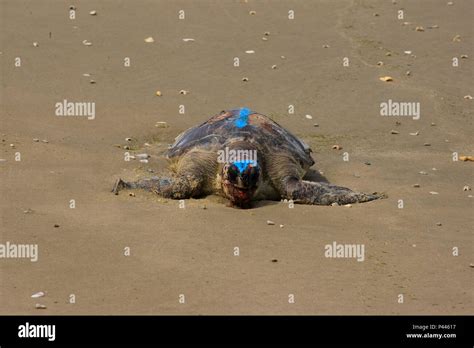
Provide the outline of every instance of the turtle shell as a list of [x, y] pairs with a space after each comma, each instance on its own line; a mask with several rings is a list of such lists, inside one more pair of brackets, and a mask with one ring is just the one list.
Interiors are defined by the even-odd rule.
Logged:
[[169, 158], [180, 156], [190, 150], [196, 148], [203, 148], [216, 151], [223, 148], [229, 143], [236, 140], [241, 140], [259, 144], [260, 148], [266, 151], [278, 151], [285, 150], [291, 154], [304, 166], [310, 166], [314, 164], [310, 154], [312, 152], [309, 146], [267, 116], [254, 112], [246, 108], [236, 109], [237, 110], [224, 111], [212, 117], [205, 122], [197, 126], [191, 128], [180, 134], [175, 140], [174, 144], [168, 149], [167, 156]]

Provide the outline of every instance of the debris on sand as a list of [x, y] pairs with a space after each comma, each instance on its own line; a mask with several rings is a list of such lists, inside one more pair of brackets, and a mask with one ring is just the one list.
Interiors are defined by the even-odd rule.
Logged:
[[97, 15], [97, 11], [95, 10], [93, 10], [88, 13], [92, 16], [96, 16]]
[[162, 96], [162, 92], [158, 90], [159, 91], [156, 91], [155, 95], [161, 97]]
[[429, 193], [433, 195], [438, 195], [439, 193], [435, 191], [430, 191]]
[[250, 13], [248, 14], [252, 15], [256, 15], [256, 11], [253, 10], [248, 12]]
[[314, 118], [310, 115], [309, 114], [305, 115], [306, 119], [310, 119]]
[[420, 188], [420, 184], [414, 184], [413, 187], [416, 188]]
[[166, 123], [168, 122], [161, 121], [157, 121], [159, 122], [156, 122], [155, 127], [162, 128], [167, 128], [170, 126]]
[[390, 76], [382, 76], [384, 77], [379, 77], [380, 80], [386, 82], [392, 82], [393, 80], [394, 79]]
[[463, 191], [470, 191], [471, 190], [470, 186], [467, 185], [463, 187]]
[[247, 82], [250, 80], [246, 77], [243, 77], [242, 80], [243, 82]]
[[88, 46], [92, 46], [92, 43], [91, 42], [87, 40], [84, 40], [82, 41], [83, 45]]
[[148, 37], [143, 40], [147, 43], [153, 43], [154, 42], [154, 38], [152, 37]]
[[399, 132], [395, 130], [391, 130], [390, 133], [391, 134], [396, 134], [394, 135], [399, 134]]
[[36, 309], [45, 309], [47, 308], [46, 305], [40, 304], [38, 302], [35, 306]]
[[267, 222], [267, 225], [275, 225], [275, 222], [271, 221], [272, 220], [267, 220], [266, 224]]
[[453, 37], [452, 41], [455, 42], [460, 42], [461, 40], [461, 36], [459, 35], [457, 35]]
[[459, 156], [459, 160], [462, 161], [474, 161], [474, 156]]
[[336, 144], [332, 146], [332, 149], [337, 150], [342, 150], [343, 148], [343, 147], [337, 144]]
[[192, 38], [183, 38], [182, 40], [185, 42], [193, 42], [196, 40]]
[[474, 98], [470, 95], [467, 95], [462, 98], [469, 100], [472, 100]]
[[420, 26], [417, 26], [415, 29], [416, 31], [423, 32], [425, 31], [424, 27]]
[[44, 297], [45, 295], [45, 293], [41, 291], [36, 293], [35, 292], [32, 296], [31, 294], [31, 298], [35, 298]]

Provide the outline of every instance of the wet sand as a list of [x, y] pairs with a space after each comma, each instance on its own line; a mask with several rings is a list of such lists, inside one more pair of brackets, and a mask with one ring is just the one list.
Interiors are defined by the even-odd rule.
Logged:
[[[0, 186], [0, 242], [38, 244], [39, 260], [0, 259], [0, 314], [468, 314], [473, 312], [472, 269], [472, 191], [463, 191], [463, 186], [473, 186], [473, 162], [452, 161], [452, 154], [474, 155], [472, 118], [472, 91], [473, 27], [471, 21], [474, 2], [457, 0], [449, 7], [446, 1], [266, 1], [23, 1], [1, 0], [1, 107]], [[135, 179], [163, 169], [166, 163], [160, 156], [179, 133], [223, 110], [246, 106], [271, 117], [311, 146], [316, 166], [330, 182], [364, 192], [386, 192], [388, 199], [346, 207], [296, 205], [292, 210], [283, 202], [261, 202], [251, 210], [231, 209], [218, 197], [186, 200], [183, 210], [176, 201], [162, 199], [148, 192], [114, 195], [109, 192], [116, 177]], [[421, 103], [421, 118], [380, 116], [380, 103], [388, 100]], [[55, 116], [55, 104], [64, 100], [96, 103], [96, 118]], [[325, 246], [334, 242], [365, 245], [365, 260], [325, 258]], [[129, 152], [152, 154], [148, 164], [123, 160], [126, 145], [133, 146]], [[68, 19], [69, 5], [76, 5], [76, 19]], [[40, 290], [47, 296], [35, 300], [29, 296]], [[158, 121], [167, 122], [168, 128], [154, 127]], [[459, 57], [459, 67], [452, 67], [452, 57]], [[396, 18], [399, 9], [404, 9], [405, 19]], [[392, 82], [379, 81], [381, 76], [392, 76]], [[47, 309], [36, 310], [35, 303], [45, 304]], [[178, 20], [179, 10], [185, 10], [185, 19]], [[21, 57], [21, 67], [15, 67], [15, 57]], [[240, 57], [240, 67], [234, 67], [234, 57]], [[294, 105], [295, 114], [288, 114], [288, 105]], [[288, 19], [288, 10], [294, 10], [294, 20]], [[130, 57], [130, 67], [124, 67], [124, 58]], [[185, 294], [185, 304], [179, 303], [179, 294]], [[185, 114], [179, 114], [179, 105], [185, 105]], [[15, 152], [20, 152], [22, 161], [15, 161]], [[459, 256], [453, 256], [453, 247], [459, 248]], [[240, 256], [234, 256], [234, 247], [239, 247]], [[349, 66], [343, 66], [344, 57], [349, 58]], [[153, 36], [153, 44], [143, 41]], [[128, 246], [131, 256], [123, 256]], [[342, 160], [346, 151], [350, 161]]]

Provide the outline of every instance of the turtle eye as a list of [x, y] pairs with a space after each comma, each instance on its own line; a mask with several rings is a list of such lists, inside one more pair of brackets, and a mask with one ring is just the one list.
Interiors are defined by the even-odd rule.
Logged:
[[228, 169], [228, 178], [231, 182], [235, 182], [237, 178], [238, 174], [238, 168], [234, 165], [230, 165]]
[[242, 175], [242, 181], [246, 183], [247, 187], [252, 188], [256, 186], [258, 182], [260, 172], [258, 167], [256, 166], [249, 166], [247, 168]]

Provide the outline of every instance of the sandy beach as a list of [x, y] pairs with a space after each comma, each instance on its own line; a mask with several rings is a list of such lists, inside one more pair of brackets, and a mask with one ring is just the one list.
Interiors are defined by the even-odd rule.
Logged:
[[[0, 314], [447, 314], [473, 314], [473, 163], [454, 159], [474, 155], [472, 112], [474, 43], [472, 17], [474, 2], [467, 0], [441, 1], [256, 1], [129, 1], [111, 0], [51, 1], [0, 0], [1, 23], [0, 192], [0, 243], [38, 245], [38, 259], [0, 257]], [[275, 201], [259, 201], [253, 209], [233, 209], [218, 196], [186, 200], [184, 209], [177, 202], [141, 190], [113, 195], [110, 191], [116, 178], [139, 179], [159, 172], [167, 166], [163, 154], [178, 134], [222, 111], [244, 106], [270, 117], [311, 146], [317, 169], [332, 183], [363, 192], [384, 192], [389, 198], [347, 207], [296, 205]], [[365, 259], [325, 257], [325, 246], [337, 243], [364, 245]], [[65, 101], [94, 103], [94, 116], [58, 116], [56, 105]], [[419, 105], [419, 115], [381, 116], [381, 104], [390, 101]], [[124, 161], [124, 153], [150, 153], [149, 162]], [[46, 296], [30, 298], [40, 290]], [[156, 127], [157, 122], [166, 122], [167, 127]]]

